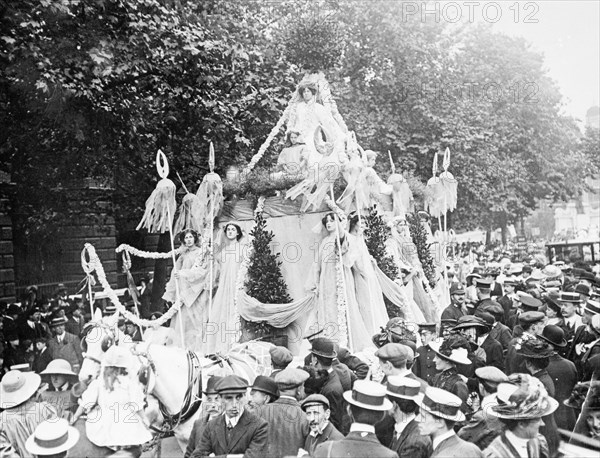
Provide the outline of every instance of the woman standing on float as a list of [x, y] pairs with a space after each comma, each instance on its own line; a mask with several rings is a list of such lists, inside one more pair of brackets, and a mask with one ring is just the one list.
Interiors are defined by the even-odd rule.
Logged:
[[[322, 220], [322, 225], [328, 233], [319, 245], [318, 258], [306, 285], [308, 290], [315, 292], [318, 296], [315, 314], [311, 327], [306, 332], [310, 334], [324, 329], [323, 335], [337, 342], [340, 337], [339, 320], [347, 320], [349, 347], [354, 351], [359, 351], [371, 345], [370, 337], [360, 312], [358, 305], [352, 268], [360, 268], [357, 264], [360, 255], [356, 238], [348, 233], [342, 228], [338, 218], [334, 213], [328, 213]], [[339, 316], [337, 291], [338, 279], [336, 266], [339, 262], [336, 235], [339, 230], [342, 255], [342, 261], [346, 291], [346, 298], [347, 316]]]
[[244, 242], [242, 229], [236, 222], [229, 222], [223, 227], [224, 235], [221, 243], [215, 251], [215, 265], [219, 266], [220, 274], [219, 283], [212, 302], [212, 308], [206, 329], [206, 347], [203, 353], [210, 354], [218, 352], [225, 353], [229, 351], [232, 345], [236, 343], [239, 339], [241, 331], [238, 314], [235, 305], [235, 298], [237, 291], [238, 271], [246, 255], [247, 246]]
[[[178, 236], [182, 246], [178, 249], [179, 255], [162, 299], [174, 304], [176, 297], [176, 286], [175, 282], [179, 282], [179, 290], [181, 302], [181, 307], [178, 313], [182, 313], [183, 332], [185, 341], [185, 348], [194, 351], [203, 351], [202, 335], [208, 316], [209, 285], [208, 278], [207, 256], [200, 247], [200, 236], [195, 230], [186, 229]], [[179, 326], [180, 320], [175, 314], [171, 320], [171, 328], [175, 330], [174, 337], [179, 346], [184, 348], [183, 343], [179, 341], [181, 337]]]

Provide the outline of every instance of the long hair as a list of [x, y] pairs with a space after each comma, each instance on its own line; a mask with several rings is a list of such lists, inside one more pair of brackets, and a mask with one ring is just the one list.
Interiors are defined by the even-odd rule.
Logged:
[[114, 383], [118, 376], [123, 375], [127, 375], [128, 373], [126, 368], [119, 367], [113, 366], [106, 366], [104, 369], [103, 376], [105, 389], [109, 391], [114, 391]]

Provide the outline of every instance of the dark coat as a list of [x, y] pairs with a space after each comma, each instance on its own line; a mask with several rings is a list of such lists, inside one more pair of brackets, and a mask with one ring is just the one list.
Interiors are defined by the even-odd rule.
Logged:
[[509, 320], [509, 318], [513, 309], [513, 300], [509, 297], [505, 295], [498, 298], [497, 301], [502, 307], [504, 314], [501, 320], [502, 324], [507, 325]]
[[481, 345], [486, 354], [486, 365], [496, 367], [502, 371], [504, 371], [504, 358], [503, 353], [502, 346], [499, 342], [489, 335], [488, 335]]
[[361, 432], [350, 432], [346, 438], [336, 441], [328, 441], [323, 443], [316, 447], [313, 458], [340, 457], [359, 457], [382, 458], [398, 458], [398, 454], [382, 445], [374, 434], [368, 433], [363, 436]]
[[436, 375], [431, 386], [445, 390], [459, 397], [463, 402], [461, 410], [465, 411], [467, 407], [466, 402], [469, 395], [469, 391], [466, 384], [458, 373], [456, 368], [451, 368]]
[[442, 441], [433, 452], [430, 458], [447, 458], [451, 457], [464, 458], [483, 458], [483, 455], [480, 449], [475, 445], [461, 439], [455, 435], [452, 436]]
[[338, 441], [344, 438], [344, 435], [335, 428], [331, 422], [328, 422], [322, 433], [316, 437], [309, 434], [307, 436], [304, 443], [303, 449], [307, 451], [311, 457], [313, 456], [317, 446], [327, 441]]
[[267, 451], [268, 426], [267, 422], [245, 409], [242, 415], [234, 428], [228, 431], [225, 418], [225, 413], [220, 415], [216, 418], [208, 422], [202, 433], [202, 437], [200, 443], [191, 456], [193, 458], [208, 457], [212, 452], [217, 456], [224, 457], [229, 454], [243, 454], [245, 458], [260, 458], [264, 457]]
[[[556, 422], [554, 418], [554, 413], [543, 417], [544, 426], [540, 427], [540, 433], [546, 438], [551, 456], [555, 455], [558, 449], [559, 441], [559, 434], [557, 428]], [[546, 369], [544, 369], [532, 375], [539, 379], [545, 387], [548, 393], [551, 397], [555, 397], [555, 387], [553, 382]]]
[[422, 346], [417, 349], [417, 356], [414, 361], [412, 368], [413, 373], [418, 377], [422, 379], [429, 384], [431, 384], [434, 377], [439, 372], [436, 368], [435, 364], [433, 361], [436, 353], [427, 346]]
[[345, 402], [343, 398], [343, 389], [337, 372], [335, 370], [331, 372], [330, 371], [328, 380], [322, 388], [320, 394], [324, 396], [329, 400], [331, 413], [330, 420], [336, 428], [343, 433], [348, 429], [344, 426], [346, 413], [345, 412]]
[[428, 458], [432, 452], [432, 443], [430, 437], [421, 435], [418, 430], [418, 423], [416, 420], [412, 420], [404, 429], [398, 438], [393, 438], [389, 448], [397, 453], [400, 457], [421, 458]]
[[581, 363], [583, 371], [583, 376], [582, 381], [589, 381], [592, 377], [594, 371], [594, 367], [588, 362], [591, 358], [600, 354], [600, 340], [598, 340], [589, 347], [581, 359]]
[[79, 337], [66, 332], [62, 344], [59, 344], [56, 335], [48, 341], [48, 348], [55, 359], [65, 359], [70, 363], [72, 368], [75, 373], [78, 373], [83, 360]]
[[359, 358], [350, 354], [341, 361], [343, 363], [355, 374], [357, 379], [365, 379], [369, 371], [369, 366]]
[[441, 320], [448, 319], [452, 319], [457, 320], [465, 315], [465, 314], [462, 309], [463, 308], [458, 307], [453, 303], [452, 303], [444, 309], [441, 315]]
[[274, 402], [257, 407], [255, 413], [268, 423], [268, 449], [265, 456], [276, 458], [287, 456], [296, 456], [299, 449], [304, 446], [305, 439], [309, 431], [308, 421], [305, 414], [297, 401], [287, 398], [280, 398]]
[[69, 316], [66, 324], [65, 325], [65, 330], [69, 333], [79, 337], [81, 336], [85, 322], [84, 318], [80, 316], [77, 321], [73, 316]]
[[208, 414], [203, 417], [199, 418], [194, 422], [185, 453], [183, 458], [190, 458], [196, 448], [199, 444], [202, 436], [202, 432], [205, 427], [208, 423], [210, 417]]
[[354, 383], [357, 379], [356, 375], [350, 370], [346, 364], [342, 363], [337, 360], [334, 360], [332, 366], [335, 372], [337, 373], [344, 391], [348, 391], [352, 389]]
[[568, 407], [563, 404], [564, 400], [569, 398], [578, 379], [575, 364], [555, 353], [550, 359], [550, 363], [546, 369], [554, 384], [555, 390], [554, 398], [559, 402], [559, 406], [554, 415], [558, 427], [570, 431], [572, 431], [575, 426], [576, 419], [574, 409]]
[[47, 365], [54, 359], [48, 347], [47, 347], [40, 353], [36, 351], [33, 362], [32, 366], [32, 370], [38, 374], [46, 369]]
[[509, 343], [512, 338], [512, 333], [510, 329], [502, 323], [498, 322], [492, 327], [490, 332], [490, 336], [500, 343], [502, 347], [504, 355], [508, 348]]
[[[484, 451], [485, 458], [520, 458], [520, 455], [506, 438], [504, 433], [494, 439], [494, 440]], [[538, 436], [538, 453], [539, 458], [549, 458], [548, 444], [543, 436]]]
[[578, 353], [582, 349], [578, 348], [579, 344], [588, 344], [594, 341], [597, 338], [591, 332], [587, 331], [587, 326], [582, 324], [576, 331], [572, 342], [569, 348], [567, 353], [566, 358], [574, 363], [577, 369], [578, 373], [578, 378], [581, 379], [583, 378], [583, 367], [581, 360], [585, 354], [585, 351]]
[[475, 444], [479, 449], [483, 450], [501, 433], [504, 427], [500, 420], [498, 418], [488, 414], [484, 409], [477, 410], [464, 426], [457, 433], [460, 438], [466, 441]]

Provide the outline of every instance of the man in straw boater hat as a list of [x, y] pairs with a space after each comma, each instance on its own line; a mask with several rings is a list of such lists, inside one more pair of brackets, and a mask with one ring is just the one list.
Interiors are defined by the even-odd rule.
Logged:
[[236, 375], [228, 375], [218, 382], [215, 388], [221, 400], [224, 413], [209, 421], [203, 430], [200, 442], [191, 456], [195, 458], [205, 457], [213, 454], [217, 456], [241, 454], [248, 458], [261, 458], [266, 455], [267, 449], [268, 426], [267, 422], [250, 411], [246, 407], [247, 400], [246, 395], [248, 384], [246, 380]]
[[357, 380], [352, 390], [344, 392], [344, 398], [349, 404], [347, 409], [352, 419], [350, 431], [345, 438], [337, 441], [326, 441], [315, 448], [314, 458], [335, 457], [362, 457], [385, 458], [398, 458], [398, 454], [382, 445], [375, 434], [375, 424], [381, 420], [384, 413], [392, 408], [392, 404], [386, 397], [387, 392], [385, 387], [375, 382], [362, 380]]
[[189, 458], [199, 444], [202, 436], [203, 429], [209, 421], [217, 417], [221, 412], [220, 400], [217, 392], [215, 388], [217, 384], [223, 377], [213, 375], [208, 379], [206, 388], [203, 392], [205, 397], [201, 405], [201, 416], [194, 422], [185, 453], [183, 458]]
[[458, 437], [454, 431], [455, 423], [465, 421], [465, 416], [461, 411], [462, 400], [449, 392], [435, 387], [431, 387], [426, 390], [422, 400], [419, 404], [420, 412], [418, 419], [419, 434], [431, 437], [433, 452], [429, 458], [459, 457], [464, 458], [482, 458], [483, 454], [476, 445], [467, 442]]
[[470, 365], [471, 361], [468, 357], [468, 352], [466, 348], [462, 347], [454, 347], [454, 342], [463, 342], [465, 339], [459, 336], [450, 336], [442, 341], [430, 342], [429, 346], [436, 354], [434, 361], [436, 368], [440, 372], [432, 379], [432, 386], [445, 390], [457, 396], [462, 402], [461, 409], [466, 411], [467, 407], [466, 403], [469, 393], [466, 383], [458, 373], [457, 369], [457, 365]]
[[575, 332], [583, 323], [582, 318], [577, 312], [578, 309], [582, 301], [578, 293], [570, 292], [561, 292], [557, 300], [557, 301], [561, 307], [562, 319], [559, 325], [565, 333], [565, 337], [569, 345], [572, 343]]
[[430, 436], [419, 435], [418, 428], [417, 416], [419, 413], [419, 403], [423, 400], [423, 395], [420, 391], [421, 385], [416, 381], [407, 377], [397, 376], [389, 376], [387, 383], [387, 395], [393, 405], [392, 414], [395, 423], [391, 440], [387, 446], [401, 457], [422, 458], [428, 458], [432, 452], [432, 446]]
[[301, 408], [305, 413], [310, 428], [310, 432], [306, 437], [303, 448], [308, 454], [312, 456], [317, 446], [322, 443], [328, 441], [336, 441], [344, 438], [343, 434], [338, 431], [329, 420], [330, 414], [330, 405], [327, 398], [319, 394], [312, 394], [304, 399], [301, 403]]
[[44, 421], [37, 426], [34, 432], [27, 440], [25, 445], [28, 452], [38, 457], [65, 458], [68, 454], [68, 450], [76, 445], [80, 437], [79, 431], [68, 424], [67, 420], [61, 418], [54, 421]]
[[509, 377], [509, 383], [500, 383], [496, 396], [499, 404], [489, 409], [488, 414], [497, 417], [504, 425], [505, 429], [484, 451], [486, 458], [511, 458], [532, 457], [547, 458], [551, 456], [546, 439], [538, 430], [543, 424], [542, 417], [550, 415], [558, 408], [558, 402], [549, 396], [541, 382], [534, 377], [524, 374], [515, 374]]
[[22, 458], [31, 456], [26, 447], [26, 442], [30, 435], [34, 433], [36, 426], [45, 420], [57, 420], [56, 411], [51, 405], [45, 402], [37, 402], [34, 398], [41, 384], [41, 377], [37, 374], [30, 372], [21, 372], [17, 370], [12, 370], [5, 374], [0, 383], [0, 441], [0, 450], [13, 450]]
[[596, 338], [591, 328], [591, 321], [593, 316], [600, 315], [600, 301], [588, 300], [583, 310], [582, 321], [583, 325], [578, 328], [575, 333], [570, 347], [567, 354], [567, 358], [575, 363], [580, 380], [583, 376], [583, 368], [581, 364], [581, 360], [589, 347], [589, 344], [593, 342]]
[[276, 388], [280, 395], [274, 402], [261, 406], [257, 413], [268, 423], [268, 450], [266, 456], [271, 457], [290, 456], [296, 456], [299, 449], [304, 446], [305, 438], [309, 428], [305, 415], [298, 401], [304, 397], [304, 383], [309, 377], [309, 373], [301, 369], [289, 367], [277, 373], [275, 377]]

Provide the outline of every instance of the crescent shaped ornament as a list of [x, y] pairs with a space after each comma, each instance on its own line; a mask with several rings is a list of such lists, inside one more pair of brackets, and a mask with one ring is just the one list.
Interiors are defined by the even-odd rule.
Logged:
[[156, 165], [157, 171], [159, 176], [163, 179], [167, 178], [169, 174], [169, 167], [167, 159], [164, 153], [159, 149], [157, 152], [156, 161]]

